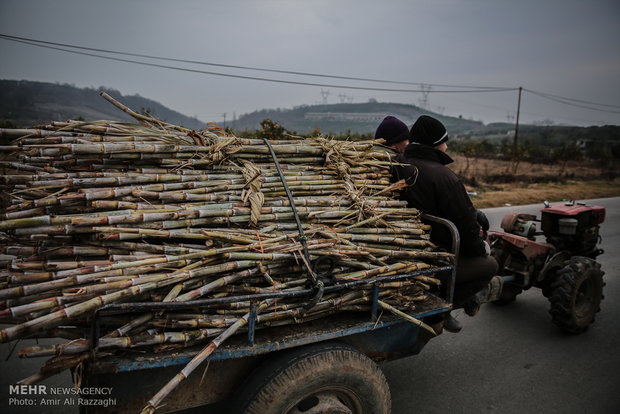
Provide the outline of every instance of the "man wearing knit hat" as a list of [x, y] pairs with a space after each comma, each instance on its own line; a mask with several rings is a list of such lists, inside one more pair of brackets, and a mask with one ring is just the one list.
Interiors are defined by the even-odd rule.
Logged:
[[386, 145], [394, 149], [398, 153], [403, 153], [405, 148], [409, 143], [409, 129], [404, 122], [393, 116], [386, 116], [377, 128], [375, 134], [375, 139], [384, 139]]
[[[449, 136], [445, 127], [438, 119], [422, 114], [411, 127], [409, 137], [410, 143], [402, 154], [396, 155], [395, 160], [404, 165], [394, 167], [394, 181], [405, 179], [408, 185], [401, 194], [401, 198], [408, 201], [408, 205], [429, 214], [450, 220], [457, 227], [460, 237], [460, 245], [454, 299], [455, 308], [463, 308], [471, 316], [475, 315], [480, 305], [475, 294], [485, 288], [492, 276], [496, 274], [498, 266], [496, 261], [490, 254], [490, 248], [481, 235], [481, 228], [477, 220], [477, 211], [473, 205], [462, 182], [446, 165], [453, 162], [452, 158], [446, 153]], [[452, 239], [451, 235], [445, 227], [432, 224], [431, 241], [451, 251]], [[451, 315], [446, 321], [445, 329], [454, 333], [460, 331], [460, 325]]]

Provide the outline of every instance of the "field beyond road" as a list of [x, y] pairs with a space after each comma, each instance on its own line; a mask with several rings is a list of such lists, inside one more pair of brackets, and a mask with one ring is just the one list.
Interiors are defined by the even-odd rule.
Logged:
[[612, 163], [604, 165], [596, 165], [584, 162], [569, 162], [564, 165], [522, 162], [518, 165], [516, 175], [511, 171], [511, 162], [497, 159], [468, 158], [458, 155], [454, 155], [455, 162], [449, 166], [462, 180], [470, 193], [472, 201], [477, 208], [484, 208], [541, 203], [546, 200], [552, 202], [567, 200], [579, 200], [620, 196], [620, 172], [618, 167]]

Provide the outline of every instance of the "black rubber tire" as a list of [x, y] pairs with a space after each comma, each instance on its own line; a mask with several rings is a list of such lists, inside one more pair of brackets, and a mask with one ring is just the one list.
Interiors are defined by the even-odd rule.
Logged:
[[555, 279], [551, 282], [549, 300], [551, 304], [550, 312], [554, 323], [566, 332], [577, 334], [585, 331], [594, 321], [596, 313], [600, 310], [600, 303], [603, 298], [603, 277], [604, 273], [601, 269], [601, 265], [592, 259], [581, 257], [574, 257], [565, 262], [564, 267], [558, 270]]
[[330, 413], [375, 414], [386, 414], [391, 412], [391, 397], [388, 384], [380, 368], [368, 357], [351, 346], [339, 343], [320, 343], [288, 351], [283, 351], [265, 361], [252, 373], [234, 396], [231, 408], [231, 413], [262, 414], [295, 414], [299, 413], [314, 414]]

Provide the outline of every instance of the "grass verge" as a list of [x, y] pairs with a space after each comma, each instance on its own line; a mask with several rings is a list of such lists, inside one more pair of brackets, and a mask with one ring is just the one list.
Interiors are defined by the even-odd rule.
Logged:
[[552, 202], [567, 200], [581, 200], [595, 198], [616, 197], [620, 196], [620, 179], [608, 180], [568, 181], [562, 183], [546, 183], [526, 184], [520, 183], [496, 184], [488, 187], [484, 185], [476, 187], [468, 187], [467, 190], [477, 194], [471, 196], [472, 201], [476, 208], [484, 208], [499, 207], [507, 205], [519, 205], [541, 203], [546, 200]]

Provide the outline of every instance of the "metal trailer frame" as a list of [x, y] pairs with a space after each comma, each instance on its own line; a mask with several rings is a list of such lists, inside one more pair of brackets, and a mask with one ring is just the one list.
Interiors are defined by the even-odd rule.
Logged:
[[428, 323], [441, 333], [445, 314], [452, 309], [459, 241], [459, 236], [455, 226], [447, 220], [424, 214], [422, 218], [448, 227], [453, 237], [452, 251], [455, 255], [453, 266], [435, 267], [407, 274], [348, 282], [324, 287], [324, 293], [344, 291], [356, 286], [373, 285], [373, 293], [370, 318], [358, 312], [344, 312], [299, 324], [256, 330], [256, 305], [258, 301], [271, 298], [315, 297], [315, 288], [291, 292], [279, 292], [182, 302], [124, 303], [106, 305], [95, 312], [91, 329], [91, 357], [84, 369], [82, 387], [112, 388], [114, 397], [108, 407], [80, 406], [81, 413], [114, 412], [139, 412], [149, 398], [153, 395], [204, 347], [200, 346], [166, 353], [125, 352], [122, 356], [102, 356], [97, 349], [102, 317], [120, 313], [136, 313], [154, 311], [198, 309], [212, 305], [242, 301], [251, 301], [247, 336], [235, 335], [213, 353], [206, 362], [202, 378], [196, 374], [188, 378], [168, 396], [160, 412], [170, 412], [217, 402], [234, 396], [235, 388], [261, 362], [275, 352], [326, 341], [341, 341], [353, 346], [377, 362], [391, 360], [418, 354], [433, 336], [410, 322], [396, 316], [379, 314], [378, 303], [380, 283], [404, 280], [417, 276], [438, 273], [448, 274], [445, 298], [434, 296], [411, 316]]

